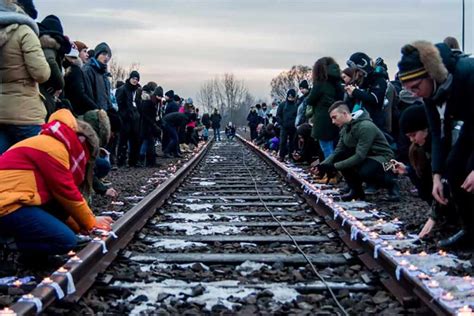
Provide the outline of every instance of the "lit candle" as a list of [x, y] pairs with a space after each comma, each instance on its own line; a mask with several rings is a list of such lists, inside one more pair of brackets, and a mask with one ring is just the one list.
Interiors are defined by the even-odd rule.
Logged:
[[388, 245], [386, 248], [388, 249], [386, 250], [393, 250], [394, 249], [392, 245]]
[[410, 265], [408, 269], [411, 271], [416, 271], [418, 268], [414, 265]]
[[427, 253], [424, 251], [423, 251], [419, 253], [419, 256], [423, 257], [427, 256]]
[[400, 251], [397, 251], [394, 255], [395, 257], [399, 257], [403, 255], [402, 254]]
[[438, 273], [439, 272], [439, 268], [438, 270], [435, 266], [434, 268], [430, 269], [430, 272], [433, 273]]
[[464, 276], [463, 279], [467, 281], [470, 281], [471, 279], [472, 278], [468, 275], [466, 276]]
[[63, 267], [60, 267], [57, 271], [60, 273], [65, 273], [69, 271], [65, 268]]
[[75, 252], [71, 250], [72, 251], [69, 251], [67, 255], [71, 257], [75, 256], [77, 254]]
[[35, 297], [31, 294], [27, 294], [22, 296], [26, 299], [32, 299]]
[[473, 315], [472, 311], [471, 307], [470, 309], [467, 305], [463, 306], [462, 308], [458, 309], [457, 314], [457, 316], [471, 316]]
[[94, 241], [101, 241], [101, 238], [97, 237], [93, 238]]
[[404, 266], [408, 265], [408, 260], [407, 262], [404, 258], [403, 261], [402, 259], [400, 263], [398, 263], [402, 266]]
[[435, 280], [430, 280], [432, 281], [428, 282], [428, 287], [432, 288], [436, 288], [439, 287], [439, 282], [438, 282]]
[[82, 260], [77, 256], [73, 256], [70, 260], [74, 262], [78, 262]]
[[428, 275], [422, 272], [420, 273], [416, 276], [420, 279], [425, 280], [430, 278]]
[[446, 251], [441, 250], [437, 253], [441, 256], [446, 256], [447, 255]]
[[396, 234], [396, 238], [399, 239], [404, 239], [405, 237], [403, 233], [401, 232], [397, 232]]
[[47, 277], [43, 279], [42, 283], [49, 284], [53, 283], [53, 280], [51, 278]]
[[17, 281], [13, 282], [13, 285], [16, 287], [20, 287], [22, 284], [23, 283], [19, 280], [15, 280]]
[[452, 301], [454, 299], [453, 295], [449, 292], [447, 292], [444, 296], [443, 294], [441, 298], [446, 301]]
[[3, 308], [5, 309], [0, 310], [0, 315], [7, 315], [12, 316], [17, 314], [14, 311], [7, 307]]
[[409, 256], [412, 254], [408, 251], [410, 250], [408, 250], [402, 254], [405, 256]]
[[378, 234], [375, 232], [371, 232], [370, 235], [371, 238], [376, 239], [378, 238]]

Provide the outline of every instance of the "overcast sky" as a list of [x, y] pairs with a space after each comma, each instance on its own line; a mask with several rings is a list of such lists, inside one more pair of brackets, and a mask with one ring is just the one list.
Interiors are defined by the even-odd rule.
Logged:
[[[270, 80], [281, 72], [296, 64], [313, 65], [318, 58], [325, 56], [333, 56], [343, 68], [350, 54], [357, 51], [363, 51], [373, 58], [381, 56], [387, 61], [391, 75], [395, 73], [401, 46], [414, 40], [423, 39], [438, 42], [448, 35], [461, 39], [462, 0], [201, 0], [133, 0], [35, 0], [41, 19], [49, 14], [56, 14], [62, 21], [65, 34], [75, 40], [81, 40], [91, 47], [105, 40], [112, 48], [114, 58], [127, 67], [133, 62], [140, 62], [141, 83], [153, 80], [163, 86], [165, 90], [173, 89], [183, 97], [194, 96], [202, 83], [216, 75], [231, 72], [245, 81], [253, 96], [269, 99]], [[467, 0], [466, 51], [472, 51], [473, 39], [472, 0]]]

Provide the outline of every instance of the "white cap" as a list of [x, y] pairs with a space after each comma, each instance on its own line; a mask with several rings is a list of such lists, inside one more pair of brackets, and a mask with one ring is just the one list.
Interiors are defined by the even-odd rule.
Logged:
[[71, 43], [71, 51], [70, 49], [69, 53], [68, 53], [64, 55], [68, 57], [79, 58], [79, 53], [78, 49], [76, 45], [72, 40]]

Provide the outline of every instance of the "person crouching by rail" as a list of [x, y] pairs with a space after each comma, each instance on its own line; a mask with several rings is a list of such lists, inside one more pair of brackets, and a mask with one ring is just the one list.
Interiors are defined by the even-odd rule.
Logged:
[[236, 129], [232, 122], [228, 122], [228, 124], [225, 129], [225, 133], [227, 137], [228, 140], [233, 140], [236, 134]]
[[[0, 157], [0, 231], [2, 235], [14, 238], [19, 252], [35, 261], [46, 259], [48, 255], [65, 254], [76, 246], [77, 240], [75, 233], [87, 233], [96, 228], [111, 231], [112, 218], [108, 217], [95, 217], [81, 193], [90, 191], [92, 184], [93, 161], [97, 154], [99, 141], [96, 134], [89, 124], [75, 119], [70, 110], [62, 109], [52, 114], [47, 124], [43, 125], [40, 135], [29, 138], [14, 145]], [[47, 211], [47, 205], [52, 201], [60, 207]]]
[[[452, 209], [452, 205], [445, 206], [436, 202], [431, 194], [431, 190], [433, 185], [431, 163], [431, 136], [428, 127], [426, 112], [423, 105], [414, 105], [409, 107], [405, 110], [400, 118], [400, 129], [410, 140], [411, 144], [409, 148], [409, 159], [410, 165], [407, 166], [401, 162], [394, 160], [390, 160], [390, 165], [395, 173], [408, 175], [410, 179], [417, 189], [419, 197], [426, 202], [432, 207], [432, 211], [419, 234], [420, 239], [426, 237], [431, 231], [442, 215], [454, 215], [447, 211]], [[456, 216], [447, 216], [451, 218]]]
[[392, 172], [385, 172], [383, 165], [395, 156], [382, 132], [372, 121], [367, 112], [363, 110], [359, 110], [351, 114], [348, 106], [342, 101], [336, 101], [328, 110], [333, 123], [341, 129], [339, 141], [334, 152], [320, 164], [316, 166], [316, 173], [321, 176], [328, 174], [333, 175], [339, 170], [346, 181], [350, 191], [341, 197], [344, 201], [356, 199], [365, 199], [365, 195], [362, 187], [363, 182], [374, 185], [382, 186], [388, 189], [389, 200], [398, 201], [400, 197], [399, 187], [394, 175]]

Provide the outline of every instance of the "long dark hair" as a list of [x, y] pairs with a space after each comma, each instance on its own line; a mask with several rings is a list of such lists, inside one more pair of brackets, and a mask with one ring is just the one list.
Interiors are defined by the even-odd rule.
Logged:
[[318, 59], [315, 63], [312, 70], [312, 74], [313, 82], [320, 82], [327, 81], [328, 79], [328, 66], [333, 64], [337, 64], [335, 60], [331, 57], [323, 57], [319, 59]]

